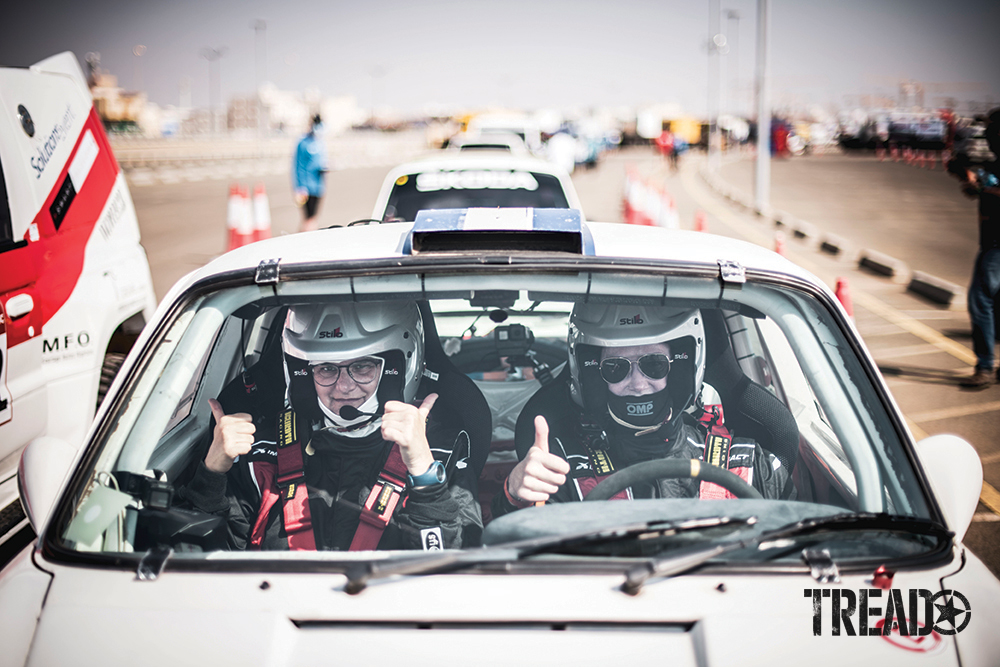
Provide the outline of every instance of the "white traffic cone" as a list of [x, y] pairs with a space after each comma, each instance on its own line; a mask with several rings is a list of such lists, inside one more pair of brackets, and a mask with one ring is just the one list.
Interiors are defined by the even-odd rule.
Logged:
[[253, 202], [253, 209], [254, 231], [253, 240], [257, 241], [271, 238], [271, 215], [269, 206], [269, 202], [264, 183], [260, 182], [254, 187]]

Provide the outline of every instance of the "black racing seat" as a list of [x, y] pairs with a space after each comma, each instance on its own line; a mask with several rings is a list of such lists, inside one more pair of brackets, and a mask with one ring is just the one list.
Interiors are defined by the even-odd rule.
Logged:
[[469, 462], [478, 480], [489, 454], [492, 436], [492, 414], [484, 395], [472, 379], [459, 370], [444, 351], [437, 331], [433, 314], [427, 301], [417, 301], [424, 327], [426, 379], [431, 379], [430, 383], [421, 383], [421, 393], [427, 385], [430, 390], [439, 394], [438, 404], [457, 417], [470, 439], [470, 451]]
[[799, 434], [797, 425], [789, 409], [780, 399], [746, 375], [740, 367], [734, 352], [722, 311], [706, 309], [702, 311], [706, 338], [706, 366], [704, 380], [718, 392], [722, 400], [725, 422], [729, 430], [737, 436], [751, 438], [778, 458], [791, 477], [797, 459], [799, 444]]

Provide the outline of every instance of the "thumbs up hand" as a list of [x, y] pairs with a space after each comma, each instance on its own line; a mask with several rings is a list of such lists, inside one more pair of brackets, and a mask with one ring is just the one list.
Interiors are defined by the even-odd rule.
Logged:
[[227, 473], [238, 456], [248, 453], [253, 446], [256, 427], [253, 423], [251, 415], [245, 413], [225, 414], [220, 403], [214, 399], [208, 399], [209, 404], [216, 421], [212, 443], [205, 459], [205, 464], [208, 469], [218, 473]]
[[540, 415], [534, 419], [535, 431], [535, 440], [524, 459], [517, 464], [508, 477], [506, 482], [508, 494], [516, 501], [527, 503], [546, 502], [565, 482], [570, 469], [568, 462], [559, 456], [550, 453], [548, 444], [549, 428], [545, 418]]

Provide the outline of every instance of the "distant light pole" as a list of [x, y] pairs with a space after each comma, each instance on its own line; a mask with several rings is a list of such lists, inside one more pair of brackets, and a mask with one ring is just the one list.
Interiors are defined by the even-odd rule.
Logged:
[[730, 105], [732, 112], [738, 116], [742, 111], [742, 103], [739, 84], [740, 79], [739, 62], [739, 23], [741, 16], [737, 10], [727, 10], [727, 16], [730, 21], [735, 20], [736, 26], [730, 35], [730, 51], [733, 56], [732, 61], [732, 75], [733, 83], [732, 87], [733, 95]]
[[263, 105], [260, 95], [260, 89], [266, 74], [266, 22], [260, 18], [250, 23], [250, 27], [255, 30], [255, 68], [256, 78], [255, 97], [255, 103], [257, 115], [257, 133], [259, 139], [262, 133], [263, 117]]
[[708, 117], [709, 134], [707, 147], [709, 167], [716, 170], [719, 166], [721, 159], [721, 136], [719, 131], [718, 118], [721, 108], [722, 86], [722, 55], [727, 51], [726, 44], [726, 37], [721, 33], [720, 20], [719, 0], [710, 0], [709, 7], [709, 71], [708, 75], [709, 83]]
[[143, 56], [146, 51], [146, 46], [140, 44], [133, 47], [132, 52], [135, 57], [134, 62], [134, 76], [133, 87], [137, 92], [142, 90], [141, 56]]
[[199, 54], [209, 62], [209, 102], [210, 128], [211, 134], [215, 134], [217, 130], [217, 121], [216, 112], [217, 98], [221, 96], [221, 78], [219, 70], [220, 66], [217, 64], [213, 67], [213, 63], [217, 63], [227, 53], [228, 49], [225, 45], [219, 48], [203, 48]]
[[757, 0], [757, 10], [756, 69], [755, 86], [757, 113], [757, 156], [754, 176], [755, 210], [762, 215], [770, 206], [770, 148], [771, 120], [769, 75], [769, 44], [770, 0]]

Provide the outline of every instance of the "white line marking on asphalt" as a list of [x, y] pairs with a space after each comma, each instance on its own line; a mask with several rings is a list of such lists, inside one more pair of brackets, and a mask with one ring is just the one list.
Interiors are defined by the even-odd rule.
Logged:
[[888, 359], [892, 359], [909, 356], [924, 355], [930, 353], [942, 352], [931, 344], [925, 343], [920, 344], [881, 349], [873, 349], [869, 346], [870, 351], [877, 360]]
[[[864, 308], [959, 359], [969, 365], [974, 365], [976, 358], [972, 351], [944, 336], [928, 326], [904, 314], [878, 299], [862, 291], [853, 291], [854, 304]], [[713, 199], [697, 181], [693, 169], [688, 169], [681, 172], [681, 178], [688, 192], [704, 207], [733, 227], [739, 230], [745, 239], [766, 248], [772, 247], [772, 239], [739, 218]], [[1000, 515], [1000, 493], [988, 483], [984, 481], [980, 497], [980, 501], [995, 513]], [[915, 439], [920, 441], [929, 435], [908, 416], [903, 415]], [[815, 274], [819, 273], [810, 262], [797, 259], [796, 263]]]
[[912, 413], [908, 415], [911, 420], [920, 423], [973, 415], [1000, 410], [1000, 401], [994, 401], [985, 403], [971, 404], [934, 410]]
[[1000, 515], [991, 513], [974, 513], [972, 520], [974, 522], [1000, 522]]

